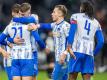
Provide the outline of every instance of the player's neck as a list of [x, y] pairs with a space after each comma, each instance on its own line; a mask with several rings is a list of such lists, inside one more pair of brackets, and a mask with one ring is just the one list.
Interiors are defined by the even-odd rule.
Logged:
[[13, 15], [13, 17], [19, 17], [19, 15]]
[[65, 20], [63, 19], [65, 18], [61, 17], [54, 23], [59, 24], [63, 21]]

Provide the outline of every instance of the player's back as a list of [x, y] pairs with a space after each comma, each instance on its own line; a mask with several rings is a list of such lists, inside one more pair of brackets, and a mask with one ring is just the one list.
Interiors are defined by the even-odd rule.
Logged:
[[31, 44], [30, 37], [31, 36], [30, 31], [27, 30], [28, 26], [20, 23], [11, 22], [7, 28], [8, 35], [13, 38], [18, 37], [22, 38], [23, 40], [24, 38], [24, 44], [29, 45]]
[[[76, 18], [77, 24], [77, 33], [75, 33], [79, 35], [77, 36], [82, 39], [84, 39], [93, 40], [95, 35], [95, 33], [97, 29], [99, 26], [99, 24], [95, 18], [94, 19], [90, 19], [87, 15], [84, 14], [86, 13], [79, 13], [81, 14], [76, 14], [76, 16], [77, 20]], [[81, 34], [80, 35], [80, 33], [81, 33]]]
[[[78, 14], [74, 14], [71, 16], [71, 20], [73, 20], [73, 19], [77, 21], [77, 32], [76, 30], [74, 41], [73, 46], [76, 46], [72, 49], [74, 49], [74, 51], [85, 53], [92, 55], [92, 52], [89, 51], [93, 51], [94, 47], [94, 43], [95, 45], [94, 40], [95, 34], [98, 29], [99, 27], [100, 29], [100, 26], [98, 22], [95, 18], [93, 19], [89, 18], [85, 13], [76, 13]], [[86, 49], [84, 48], [87, 47]], [[91, 50], [86, 50], [89, 49]]]
[[11, 52], [12, 58], [13, 59], [32, 59], [33, 58], [32, 55], [31, 41], [30, 37], [31, 39], [31, 36], [30, 31], [27, 30], [28, 26], [20, 23], [11, 22], [6, 28], [4, 31], [4, 33], [8, 35], [13, 38], [18, 37], [22, 38], [24, 40], [23, 44], [17, 45], [18, 44], [13, 44], [13, 47]]

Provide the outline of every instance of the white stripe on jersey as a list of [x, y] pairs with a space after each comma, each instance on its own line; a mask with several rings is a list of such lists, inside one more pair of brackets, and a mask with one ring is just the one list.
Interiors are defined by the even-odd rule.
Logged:
[[25, 46], [13, 46], [11, 53], [12, 53], [12, 59], [32, 59], [33, 57], [31, 46], [32, 45], [27, 45]]
[[4, 58], [4, 67], [10, 67], [11, 65], [12, 60], [11, 53], [11, 48], [9, 46], [5, 46], [5, 50], [9, 53], [10, 53], [10, 54], [9, 58]]

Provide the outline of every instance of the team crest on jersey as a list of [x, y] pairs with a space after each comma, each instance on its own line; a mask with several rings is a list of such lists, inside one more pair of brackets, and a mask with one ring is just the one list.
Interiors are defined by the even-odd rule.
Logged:
[[53, 37], [60, 37], [60, 33], [58, 32], [53, 32]]

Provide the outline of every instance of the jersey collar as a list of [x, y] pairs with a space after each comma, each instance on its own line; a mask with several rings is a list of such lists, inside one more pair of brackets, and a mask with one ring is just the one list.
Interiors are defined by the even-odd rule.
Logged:
[[65, 21], [63, 19], [61, 22], [57, 24], [56, 22], [56, 25], [59, 25]]

